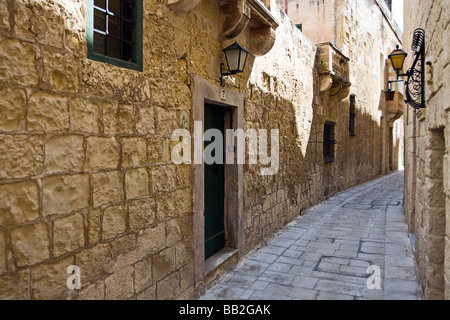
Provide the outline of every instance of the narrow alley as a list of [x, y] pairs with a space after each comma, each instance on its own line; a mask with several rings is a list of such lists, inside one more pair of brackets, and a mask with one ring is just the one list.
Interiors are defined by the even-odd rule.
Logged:
[[382, 300], [418, 300], [422, 298], [417, 279], [412, 246], [404, 219], [402, 208], [404, 175], [403, 171], [398, 171], [391, 174], [355, 187], [337, 195], [314, 207], [304, 216], [291, 223], [265, 246], [251, 254], [199, 299], [204, 300], [241, 299], [250, 300], [348, 300], [359, 299]]

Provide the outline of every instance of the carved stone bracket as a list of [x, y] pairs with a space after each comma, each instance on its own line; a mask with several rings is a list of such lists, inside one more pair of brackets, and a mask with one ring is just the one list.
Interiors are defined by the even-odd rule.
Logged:
[[404, 97], [402, 93], [397, 91], [394, 96], [394, 99], [391, 101], [386, 101], [386, 107], [385, 105], [386, 114], [389, 120], [390, 125], [393, 126], [393, 123], [403, 115], [404, 105], [405, 107]]
[[219, 24], [220, 32], [221, 36], [227, 39], [231, 39], [239, 35], [247, 26], [250, 20], [251, 15], [251, 11], [248, 5], [246, 0], [229, 0], [225, 1], [219, 1]]
[[168, 6], [173, 10], [181, 13], [186, 12], [193, 9], [194, 8], [202, 1], [200, 0], [168, 0]]
[[223, 0], [219, 2], [219, 26], [221, 36], [225, 39], [231, 39], [236, 37], [248, 28], [250, 34], [249, 37], [250, 51], [255, 56], [261, 56], [267, 53], [273, 46], [275, 42], [275, 31], [279, 24], [264, 4], [268, 5], [269, 1], [262, 2], [258, 0]]
[[337, 96], [341, 99], [345, 99], [350, 93], [351, 84], [349, 80], [349, 58], [344, 55], [331, 43], [328, 42], [317, 44], [318, 50], [319, 87], [321, 92], [329, 91], [328, 92], [330, 96]]

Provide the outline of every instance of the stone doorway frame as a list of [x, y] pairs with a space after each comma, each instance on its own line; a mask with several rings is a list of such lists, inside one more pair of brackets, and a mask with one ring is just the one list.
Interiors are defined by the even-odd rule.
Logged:
[[[193, 164], [193, 228], [194, 279], [196, 284], [208, 282], [206, 278], [211, 269], [219, 267], [232, 257], [240, 257], [243, 253], [243, 191], [244, 187], [243, 178], [243, 164], [225, 164], [225, 218], [226, 248], [208, 259], [214, 261], [207, 266], [205, 262], [204, 243], [204, 164]], [[221, 100], [222, 88], [194, 74], [192, 81], [193, 121], [202, 121], [202, 135], [203, 133], [204, 107], [205, 103], [216, 105], [225, 109], [225, 129], [243, 129], [244, 119], [244, 94], [224, 88], [227, 100]], [[204, 148], [203, 137], [196, 137], [194, 132], [194, 140], [202, 141], [201, 148], [194, 148], [194, 159], [203, 159], [203, 152]]]

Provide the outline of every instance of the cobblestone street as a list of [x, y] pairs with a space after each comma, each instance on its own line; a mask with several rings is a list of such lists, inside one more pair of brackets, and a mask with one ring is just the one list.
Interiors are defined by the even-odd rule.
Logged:
[[217, 300], [225, 299], [296, 300], [322, 300], [335, 299], [339, 300], [370, 299], [383, 300], [412, 299], [417, 300], [422, 298], [417, 280], [412, 246], [402, 212], [404, 171], [399, 171], [389, 175], [353, 188], [337, 195], [314, 207], [303, 216], [290, 224], [266, 245], [250, 255], [199, 299]]

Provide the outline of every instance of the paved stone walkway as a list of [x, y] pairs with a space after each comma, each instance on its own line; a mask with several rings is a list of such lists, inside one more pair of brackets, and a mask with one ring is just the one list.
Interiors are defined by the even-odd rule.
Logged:
[[238, 299], [278, 300], [282, 299], [335, 300], [353, 299], [400, 300], [422, 299], [416, 276], [416, 269], [412, 254], [412, 247], [402, 212], [403, 182], [403, 170], [353, 188], [337, 195], [312, 208], [306, 215], [291, 223], [265, 246], [249, 256], [199, 299], [209, 300]]

